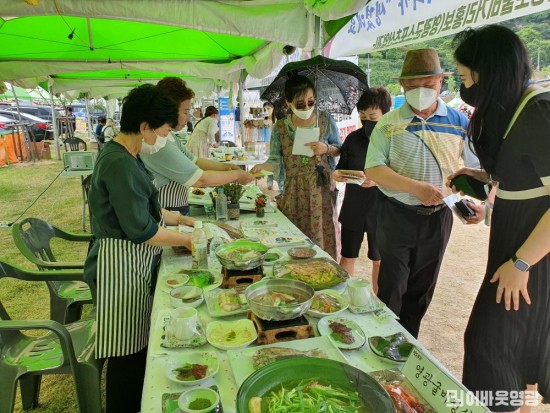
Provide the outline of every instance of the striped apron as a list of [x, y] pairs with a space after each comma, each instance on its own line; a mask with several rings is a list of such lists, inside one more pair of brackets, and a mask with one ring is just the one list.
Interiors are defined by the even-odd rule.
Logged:
[[170, 181], [169, 183], [159, 188], [159, 202], [162, 208], [173, 210], [177, 210], [181, 212], [184, 209], [188, 210], [188, 188], [180, 183], [174, 181]]
[[96, 357], [103, 358], [133, 354], [143, 349], [148, 343], [153, 294], [159, 267], [162, 248], [145, 244], [136, 244], [128, 240], [109, 238], [97, 239], [99, 246], [97, 265], [97, 287], [98, 291], [97, 314]]

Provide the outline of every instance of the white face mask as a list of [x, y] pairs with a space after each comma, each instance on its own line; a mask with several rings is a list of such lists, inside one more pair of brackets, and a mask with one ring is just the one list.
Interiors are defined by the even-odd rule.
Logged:
[[419, 111], [423, 111], [431, 106], [436, 102], [438, 97], [437, 93], [434, 89], [422, 87], [420, 87], [408, 91], [405, 93], [405, 97], [408, 104], [415, 109]]
[[291, 109], [294, 115], [303, 120], [306, 120], [310, 118], [315, 108], [315, 106], [312, 107], [307, 110], [299, 110], [294, 107], [292, 104]]
[[140, 153], [148, 155], [152, 155], [158, 152], [166, 145], [168, 138], [166, 137], [162, 137], [160, 136], [153, 130], [156, 136], [156, 140], [154, 144], [152, 145], [144, 141], [142, 141], [142, 147]]

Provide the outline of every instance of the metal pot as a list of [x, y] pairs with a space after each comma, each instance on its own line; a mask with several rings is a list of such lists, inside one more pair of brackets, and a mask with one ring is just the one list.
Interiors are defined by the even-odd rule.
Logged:
[[[301, 281], [284, 279], [267, 278], [249, 285], [244, 292], [251, 311], [263, 320], [273, 320], [278, 321], [287, 320], [299, 317], [303, 314], [310, 308], [315, 291], [311, 286]], [[277, 305], [263, 304], [258, 302], [258, 298], [264, 294], [276, 292], [292, 295], [299, 298], [297, 303]]]
[[[260, 266], [263, 262], [268, 249], [266, 246], [258, 242], [250, 241], [245, 239], [241, 239], [233, 242], [224, 244], [216, 249], [215, 252], [218, 259], [223, 266], [228, 269], [243, 270], [249, 270]], [[259, 255], [251, 259], [246, 259], [246, 256], [242, 259], [231, 259], [227, 257], [227, 254], [235, 251], [245, 251], [250, 250], [259, 252]]]

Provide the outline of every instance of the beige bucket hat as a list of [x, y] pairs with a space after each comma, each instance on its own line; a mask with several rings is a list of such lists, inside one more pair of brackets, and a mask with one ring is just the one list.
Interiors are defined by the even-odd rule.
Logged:
[[453, 74], [453, 72], [447, 72], [442, 69], [437, 51], [432, 48], [427, 48], [423, 49], [419, 49], [409, 50], [406, 54], [402, 69], [401, 75], [394, 78], [399, 79], [408, 79], [428, 77], [440, 75], [449, 76]]

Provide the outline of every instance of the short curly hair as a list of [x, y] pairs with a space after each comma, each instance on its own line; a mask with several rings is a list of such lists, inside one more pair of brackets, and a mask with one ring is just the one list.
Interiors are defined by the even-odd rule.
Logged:
[[142, 85], [142, 86], [132, 89], [123, 101], [120, 125], [120, 131], [124, 133], [140, 133], [141, 122], [147, 122], [153, 130], [167, 123], [170, 127], [176, 127], [179, 117], [178, 106], [174, 100], [166, 95], [153, 85], [147, 84]]
[[184, 101], [189, 100], [195, 97], [194, 91], [188, 87], [183, 79], [176, 77], [165, 77], [158, 82], [156, 86], [157, 88], [168, 96], [173, 99], [179, 104]]

